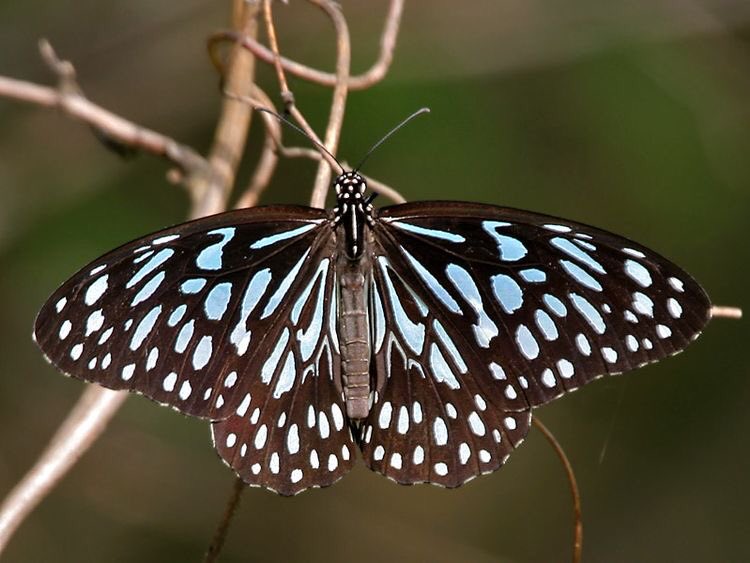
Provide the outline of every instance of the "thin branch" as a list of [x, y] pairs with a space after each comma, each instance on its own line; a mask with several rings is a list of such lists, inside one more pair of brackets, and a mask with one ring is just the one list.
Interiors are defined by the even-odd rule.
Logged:
[[[202, 196], [193, 210], [192, 218], [217, 213], [225, 209], [235, 179], [237, 168], [243, 154], [252, 116], [252, 109], [246, 104], [231, 97], [225, 97], [222, 106], [208, 160], [216, 174], [218, 180], [197, 187]], [[246, 96], [251, 94], [255, 71], [255, 56], [235, 44], [229, 56], [228, 71], [225, 75], [225, 89], [241, 96]], [[254, 37], [257, 33], [257, 18], [259, 7], [254, 3], [250, 3], [243, 0], [234, 0], [233, 24], [243, 36]]]
[[743, 315], [742, 309], [738, 307], [728, 306], [712, 306], [710, 312], [712, 318], [722, 318], [737, 319], [741, 319]]
[[277, 37], [272, 15], [271, 0], [264, 0], [263, 4], [264, 18], [270, 44], [274, 59], [273, 62], [276, 72], [280, 88], [280, 95], [286, 111], [288, 113], [290, 107], [295, 104], [294, 97], [288, 86], [284, 70], [281, 64], [281, 58], [279, 50]]
[[[257, 165], [248, 186], [236, 202], [235, 208], [247, 208], [257, 205], [261, 194], [269, 184], [278, 163], [278, 154], [277, 149], [280, 145], [281, 133], [281, 125], [279, 121], [266, 113], [262, 113], [265, 127], [265, 135], [263, 149]], [[263, 90], [256, 86], [253, 90], [253, 99], [248, 101], [255, 107], [264, 107], [270, 109], [275, 109], [270, 99]]]
[[215, 531], [214, 535], [204, 558], [204, 563], [213, 563], [217, 561], [226, 539], [231, 522], [239, 506], [242, 494], [247, 487], [240, 477], [236, 477], [223, 515]]
[[[328, 0], [309, 0], [314, 4], [321, 8], [329, 17], [334, 25], [337, 39], [336, 82], [333, 91], [331, 108], [324, 143], [327, 149], [334, 155], [337, 151], [344, 116], [348, 89], [348, 83], [351, 59], [351, 47], [348, 26], [338, 4]], [[321, 161], [318, 167], [310, 203], [312, 207], [323, 208], [330, 182], [331, 168]]]
[[581, 503], [579, 490], [573, 469], [563, 449], [557, 441], [554, 436], [537, 417], [532, 417], [532, 421], [536, 427], [540, 430], [545, 438], [550, 444], [562, 463], [566, 473], [567, 478], [569, 482], [573, 503], [574, 528], [573, 533], [573, 546], [572, 559], [573, 563], [580, 563], [582, 554], [583, 531]]
[[[59, 91], [29, 83], [0, 77], [0, 95], [51, 107], [59, 107], [68, 114], [96, 127], [117, 142], [167, 158], [179, 166], [186, 174], [183, 181], [189, 187], [193, 201], [190, 216], [196, 217], [224, 210], [248, 131], [250, 108], [238, 100], [226, 99], [217, 126], [213, 145], [208, 162], [193, 151], [169, 138], [138, 126], [86, 100], [74, 85], [75, 74], [72, 65], [56, 58], [50, 46], [42, 45], [43, 55], [58, 75], [60, 83]], [[0, 552], [23, 520], [63, 477], [104, 431], [108, 422], [128, 395], [92, 385], [87, 388], [39, 459], [0, 507]], [[253, 56], [246, 50], [237, 47], [226, 82], [241, 92], [253, 83], [254, 70]], [[241, 0], [235, 0], [235, 22], [240, 18], [242, 25], [238, 26], [244, 34], [254, 34], [257, 9]]]
[[[381, 35], [379, 56], [375, 63], [364, 73], [349, 77], [347, 85], [350, 90], [361, 90], [369, 88], [384, 78], [389, 69], [393, 59], [403, 11], [404, 0], [391, 0], [383, 31]], [[221, 31], [212, 35], [209, 39], [209, 51], [214, 64], [219, 65], [218, 60], [213, 52], [219, 44], [229, 41], [241, 41], [242, 46], [252, 52], [258, 59], [270, 64], [274, 63], [274, 55], [272, 51], [255, 40], [247, 37], [240, 37], [232, 31]], [[330, 87], [337, 85], [337, 75], [321, 71], [283, 57], [279, 60], [285, 71], [310, 82]]]
[[114, 141], [168, 160], [181, 169], [183, 177], [211, 177], [209, 163], [190, 147], [179, 143], [171, 138], [133, 123], [91, 102], [80, 93], [80, 88], [73, 85], [74, 75], [70, 63], [51, 58], [55, 53], [46, 41], [41, 41], [40, 46], [46, 60], [58, 77], [61, 87], [53, 88], [7, 77], [0, 76], [0, 96], [49, 108], [58, 108], [67, 115], [88, 124], [101, 132]]
[[57, 484], [88, 449], [105, 429], [107, 424], [128, 395], [126, 392], [117, 392], [90, 384], [86, 389], [48, 445], [34, 465], [10, 492], [0, 507], [0, 554], [4, 549], [16, 530], [26, 517]]

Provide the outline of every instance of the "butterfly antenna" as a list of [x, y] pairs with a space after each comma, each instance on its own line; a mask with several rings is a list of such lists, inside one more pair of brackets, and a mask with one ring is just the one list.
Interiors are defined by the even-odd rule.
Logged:
[[355, 172], [359, 171], [366, 161], [375, 150], [396, 132], [417, 116], [426, 113], [430, 113], [430, 109], [426, 107], [423, 107], [410, 115], [394, 127], [384, 136], [370, 148], [360, 162], [354, 169]]
[[302, 129], [287, 118], [286, 117], [266, 108], [255, 108], [257, 111], [269, 114], [275, 117], [304, 136], [317, 148], [332, 158], [334, 162], [338, 165], [341, 170], [342, 174], [346, 171], [338, 160], [325, 146], [318, 142]]

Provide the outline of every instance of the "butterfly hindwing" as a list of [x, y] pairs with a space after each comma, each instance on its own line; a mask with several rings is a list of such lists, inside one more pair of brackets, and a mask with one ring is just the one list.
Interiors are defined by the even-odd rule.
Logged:
[[340, 383], [341, 364], [336, 326], [336, 309], [337, 290], [335, 269], [330, 256], [321, 260], [317, 270], [300, 276], [303, 281], [295, 294], [285, 301], [277, 313], [283, 326], [280, 337], [270, 340], [273, 344], [266, 350], [268, 358], [262, 369], [245, 371], [247, 393], [232, 417], [211, 424], [215, 447], [224, 460], [249, 484], [263, 486], [285, 495], [295, 494], [310, 487], [327, 486], [339, 479], [351, 468], [355, 458], [355, 449], [345, 412]]

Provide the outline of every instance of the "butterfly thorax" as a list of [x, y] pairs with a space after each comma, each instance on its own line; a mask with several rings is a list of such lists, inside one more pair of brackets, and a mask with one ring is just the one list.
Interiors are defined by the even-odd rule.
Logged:
[[337, 197], [337, 205], [334, 209], [334, 224], [343, 228], [344, 238], [344, 254], [351, 260], [358, 260], [363, 255], [365, 244], [365, 223], [371, 220], [372, 207], [364, 196], [367, 186], [362, 176], [355, 172], [345, 172], [336, 178], [334, 185]]
[[366, 253], [366, 223], [370, 222], [372, 207], [364, 196], [366, 184], [363, 178], [355, 172], [347, 172], [338, 177], [334, 183], [337, 196], [337, 206], [334, 210], [334, 225], [343, 235], [336, 267], [339, 289], [338, 294], [340, 315], [338, 322], [338, 329], [342, 361], [342, 387], [346, 405], [347, 416], [351, 419], [358, 420], [365, 418], [369, 413], [370, 375], [370, 354], [369, 321], [367, 311], [367, 301], [369, 292], [370, 262]]

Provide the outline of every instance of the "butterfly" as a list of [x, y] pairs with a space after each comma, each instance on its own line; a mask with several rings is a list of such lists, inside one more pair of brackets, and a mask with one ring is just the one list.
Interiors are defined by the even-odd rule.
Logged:
[[618, 374], [676, 354], [697, 337], [710, 318], [710, 301], [704, 290], [682, 269], [640, 244], [591, 226], [527, 211], [466, 202], [416, 202], [375, 209], [363, 176], [350, 170], [334, 179], [337, 203], [333, 210], [277, 205], [231, 211], [177, 225], [123, 245], [87, 265], [52, 294], [35, 321], [34, 338], [50, 362], [66, 374], [110, 388], [137, 392], [183, 413], [210, 420], [217, 454], [247, 483], [287, 495], [332, 484], [353, 467], [358, 449], [368, 467], [401, 484], [430, 483], [452, 488], [501, 467], [528, 434], [533, 409], [602, 376]]

